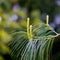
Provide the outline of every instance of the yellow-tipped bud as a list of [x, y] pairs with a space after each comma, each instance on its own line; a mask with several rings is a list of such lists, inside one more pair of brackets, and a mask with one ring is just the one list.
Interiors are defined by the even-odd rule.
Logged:
[[29, 39], [29, 18], [27, 18], [27, 33]]
[[47, 15], [46, 18], [46, 24], [49, 25], [49, 15]]

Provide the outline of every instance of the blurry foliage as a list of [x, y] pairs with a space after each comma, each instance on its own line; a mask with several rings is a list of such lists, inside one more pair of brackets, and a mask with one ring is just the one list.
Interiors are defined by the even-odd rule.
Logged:
[[5, 29], [8, 21], [7, 20], [7, 15], [5, 13], [1, 13], [0, 16], [0, 60], [4, 60], [3, 54], [4, 55], [8, 54], [9, 56], [9, 47], [7, 45], [9, 41], [11, 41], [12, 36], [11, 38], [10, 34], [8, 34], [8, 33]]
[[[39, 9], [43, 12], [45, 12], [49, 14], [52, 12], [54, 12], [55, 6], [54, 0], [19, 0], [19, 2], [21, 6], [25, 6], [25, 7], [29, 8], [29, 10]], [[7, 6], [10, 6], [12, 4], [12, 0], [1, 0], [0, 3], [3, 8], [5, 8], [5, 11], [7, 7], [7, 9], [11, 8]], [[13, 0], [13, 1], [14, 1], [15, 0]]]
[[0, 56], [0, 60], [4, 60], [2, 56]]
[[10, 41], [11, 39], [10, 35], [5, 31], [2, 29], [0, 29], [0, 39], [1, 37], [0, 41], [3, 41], [1, 42], [6, 43]]
[[[18, 0], [19, 1], [20, 6], [25, 7], [25, 8], [28, 8], [28, 11], [29, 13], [28, 13], [28, 17], [31, 11], [36, 9], [39, 9], [41, 11], [41, 13], [46, 13], [50, 15], [50, 22], [53, 21], [53, 18], [54, 18], [55, 14], [59, 13], [60, 12], [60, 8], [56, 4], [55, 0]], [[11, 7], [14, 0], [1, 0], [0, 4], [3, 8], [5, 12], [6, 9], [9, 10], [11, 9]], [[3, 5], [6, 7], [3, 7]], [[3, 4], [3, 5], [2, 5]], [[9, 7], [8, 6], [9, 6]], [[5, 9], [4, 9], [5, 8]]]
[[[11, 7], [11, 0], [0, 0], [0, 5], [4, 11], [8, 11]], [[8, 8], [8, 6], [9, 6], [9, 7]]]
[[9, 50], [10, 51], [8, 46], [7, 45], [8, 42], [12, 40], [11, 39], [12, 37], [5, 31], [3, 31], [5, 30], [0, 28], [0, 60], [3, 60], [4, 56], [3, 58], [3, 55], [8, 54], [9, 54]]

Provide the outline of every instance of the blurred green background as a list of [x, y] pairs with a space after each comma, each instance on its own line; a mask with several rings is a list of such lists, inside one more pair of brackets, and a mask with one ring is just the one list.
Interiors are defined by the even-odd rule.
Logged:
[[[46, 19], [46, 15], [49, 15], [51, 17], [49, 18], [50, 19], [49, 22], [52, 27], [54, 28], [55, 30], [59, 32], [60, 31], [60, 27], [59, 26], [60, 26], [60, 0], [0, 0], [0, 13], [5, 13], [5, 14], [9, 14], [10, 15], [9, 12], [12, 12], [13, 15], [15, 13], [15, 15], [11, 17], [12, 18], [12, 20], [17, 20], [17, 19], [24, 20], [26, 19], [26, 17], [30, 17], [30, 18], [38, 18], [45, 22]], [[18, 13], [22, 12], [22, 15], [21, 14], [18, 14]], [[16, 14], [15, 12], [17, 11], [18, 13]], [[14, 19], [14, 16], [16, 19]], [[21, 15], [20, 17], [19, 15]], [[23, 12], [25, 12], [23, 13]], [[18, 11], [19, 11], [19, 12]], [[13, 12], [14, 12], [14, 13]], [[18, 16], [17, 16], [18, 15]], [[16, 17], [15, 16], [16, 16]]]

